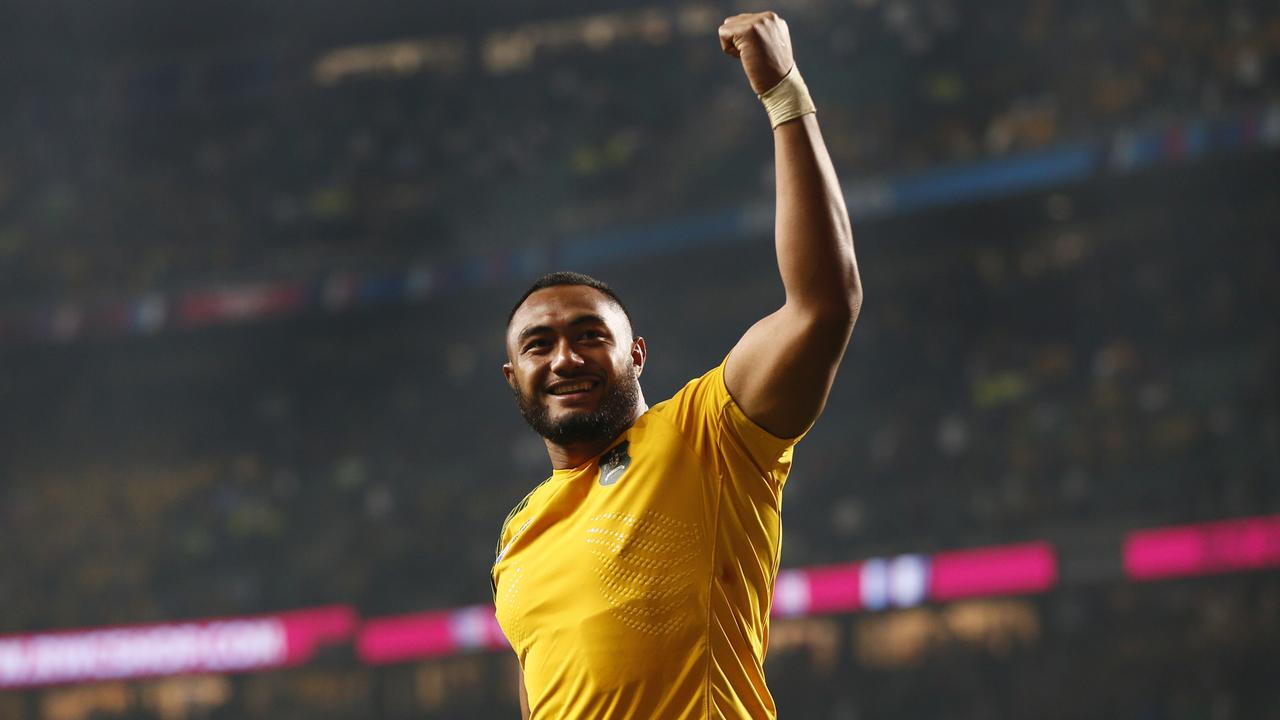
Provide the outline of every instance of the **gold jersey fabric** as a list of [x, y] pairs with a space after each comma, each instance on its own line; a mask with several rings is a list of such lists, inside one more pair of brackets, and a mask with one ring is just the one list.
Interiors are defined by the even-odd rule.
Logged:
[[790, 468], [795, 439], [776, 438], [749, 420], [728, 393], [720, 365], [648, 411], [600, 456], [574, 469], [557, 470], [522, 501], [505, 521], [492, 574], [498, 621], [520, 660], [534, 720], [648, 720], [772, 718], [777, 714], [762, 669], [768, 638], [768, 619], [779, 556], [781, 492]]

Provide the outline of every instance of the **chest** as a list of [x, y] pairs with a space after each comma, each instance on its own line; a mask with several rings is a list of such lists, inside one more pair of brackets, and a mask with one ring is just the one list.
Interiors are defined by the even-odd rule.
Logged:
[[667, 636], [697, 619], [699, 607], [705, 607], [706, 579], [711, 571], [710, 528], [711, 500], [706, 472], [676, 438], [629, 439], [622, 452], [604, 456], [597, 464], [567, 478], [554, 478], [531, 498], [525, 513], [513, 519], [517, 526], [495, 568], [497, 617], [517, 651], [538, 638], [551, 639], [571, 634], [578, 645], [599, 642], [603, 650], [630, 635], [634, 641]]

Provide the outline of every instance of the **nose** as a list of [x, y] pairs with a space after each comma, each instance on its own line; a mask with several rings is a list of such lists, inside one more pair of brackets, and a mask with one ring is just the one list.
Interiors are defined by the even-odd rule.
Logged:
[[584, 360], [575, 350], [567, 338], [563, 338], [557, 342], [552, 356], [550, 369], [555, 373], [561, 375], [574, 375], [584, 364]]

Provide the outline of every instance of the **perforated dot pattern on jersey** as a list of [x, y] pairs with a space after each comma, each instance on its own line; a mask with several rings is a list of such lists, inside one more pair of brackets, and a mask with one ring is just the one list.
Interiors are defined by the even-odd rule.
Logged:
[[694, 561], [702, 547], [702, 529], [695, 524], [683, 522], [653, 511], [639, 515], [616, 512], [600, 513], [589, 518], [584, 538], [595, 561], [592, 568], [599, 580], [599, 589], [613, 616], [630, 628], [652, 635], [666, 635], [689, 620], [680, 610], [694, 581]]
[[506, 614], [507, 622], [503, 629], [512, 645], [522, 641], [525, 636], [524, 620], [525, 614], [521, 605], [521, 591], [523, 587], [523, 566], [515, 565], [509, 571], [510, 580], [503, 583], [501, 602], [508, 610]]

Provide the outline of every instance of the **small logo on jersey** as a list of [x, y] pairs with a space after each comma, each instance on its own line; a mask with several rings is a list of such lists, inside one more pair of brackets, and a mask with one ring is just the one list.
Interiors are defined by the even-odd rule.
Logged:
[[631, 463], [631, 458], [628, 452], [629, 441], [625, 441], [609, 451], [600, 461], [600, 478], [599, 482], [601, 486], [607, 486], [617, 483]]

